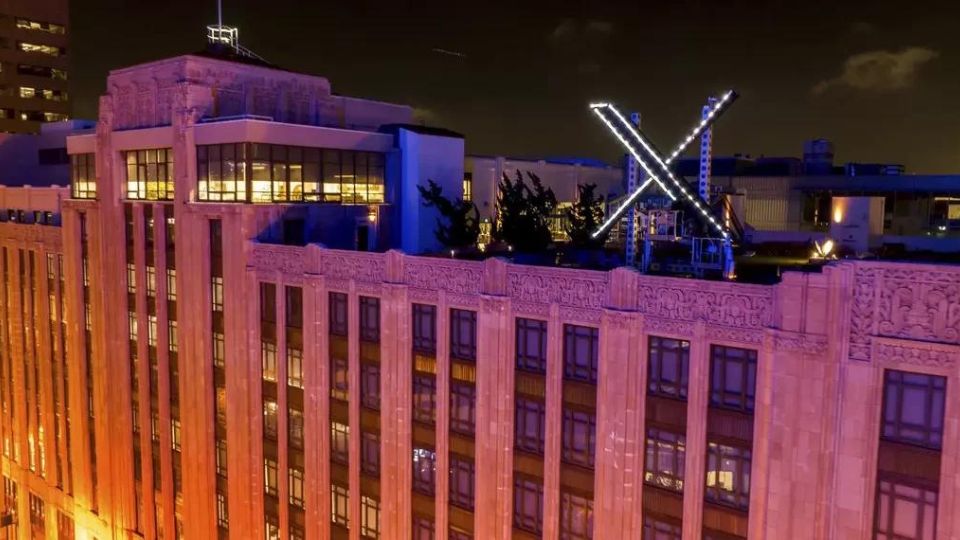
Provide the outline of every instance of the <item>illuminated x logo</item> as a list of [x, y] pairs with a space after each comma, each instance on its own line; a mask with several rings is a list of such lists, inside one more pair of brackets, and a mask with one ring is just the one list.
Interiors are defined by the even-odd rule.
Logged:
[[672, 200], [677, 200], [678, 195], [674, 193], [674, 188], [684, 200], [698, 210], [706, 221], [725, 239], [730, 239], [730, 232], [712, 213], [703, 200], [690, 192], [685, 182], [677, 178], [669, 167], [676, 159], [698, 137], [723, 113], [736, 98], [737, 94], [732, 90], [725, 93], [707, 112], [699, 123], [668, 157], [664, 158], [662, 154], [639, 129], [626, 119], [613, 105], [606, 103], [591, 104], [590, 108], [608, 127], [635, 159], [647, 175], [647, 180], [626, 198], [624, 202], [601, 226], [592, 236], [597, 237], [623, 215], [649, 185], [655, 181]]

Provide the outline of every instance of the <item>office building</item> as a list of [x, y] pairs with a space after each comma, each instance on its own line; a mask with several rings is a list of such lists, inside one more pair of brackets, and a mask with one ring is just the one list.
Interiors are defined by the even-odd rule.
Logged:
[[796, 539], [949, 538], [960, 535], [960, 401], [954, 395], [960, 382], [960, 272], [954, 267], [859, 261], [836, 262], [819, 273], [787, 273], [774, 286], [650, 276], [625, 268], [604, 272], [428, 257], [435, 217], [420, 206], [414, 188], [432, 179], [459, 195], [463, 178], [463, 138], [448, 131], [408, 125], [409, 108], [332, 95], [328, 81], [234, 58], [188, 55], [112, 72], [95, 131], [68, 136], [71, 188], [7, 188], [0, 193], [0, 427], [4, 506], [16, 510], [16, 524], [1, 530], [10, 538], [153, 539], [164, 538], [427, 539], [788, 538]]
[[64, 121], [70, 118], [70, 105], [67, 86], [69, 58], [68, 0], [4, 0], [0, 5], [0, 133], [37, 133], [43, 123]]

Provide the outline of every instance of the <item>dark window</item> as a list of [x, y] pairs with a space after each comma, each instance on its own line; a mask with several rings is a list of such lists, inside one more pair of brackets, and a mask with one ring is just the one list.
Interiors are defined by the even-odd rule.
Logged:
[[945, 377], [892, 370], [886, 370], [885, 374], [882, 437], [890, 440], [932, 448], [940, 449], [942, 442], [946, 381]]
[[682, 399], [687, 399], [689, 368], [689, 341], [649, 336], [649, 358], [648, 393], [663, 396]]
[[471, 534], [465, 531], [456, 528], [451, 526], [450, 530], [449, 528], [448, 540], [474, 540]]
[[303, 413], [296, 409], [290, 408], [288, 411], [288, 430], [289, 444], [296, 449], [303, 449], [303, 437], [304, 423]]
[[475, 465], [473, 459], [468, 457], [455, 454], [450, 454], [450, 461], [449, 498], [451, 504], [472, 511], [474, 507], [475, 469]]
[[711, 382], [710, 405], [717, 407], [746, 412], [752, 412], [754, 408], [757, 359], [756, 351], [745, 349], [714, 345], [711, 349]]
[[413, 304], [412, 310], [413, 324], [413, 351], [428, 355], [434, 355], [436, 351], [436, 307], [431, 305], [417, 304]]
[[564, 408], [563, 417], [562, 459], [569, 463], [592, 468], [594, 464], [596, 425], [595, 413], [574, 409]]
[[286, 326], [296, 328], [302, 328], [303, 324], [303, 310], [302, 291], [301, 287], [285, 286], [285, 308]]
[[875, 531], [874, 538], [882, 540], [934, 540], [936, 536], [938, 494], [935, 489], [911, 484], [905, 481], [881, 477], [878, 481], [876, 491], [876, 504], [874, 525]]
[[[260, 296], [261, 322], [276, 323], [276, 285], [272, 283], [260, 283]], [[216, 297], [213, 301], [216, 302]], [[222, 279], [221, 286], [222, 288]], [[221, 303], [222, 306], [222, 298]]]
[[413, 416], [414, 420], [426, 423], [433, 423], [435, 420], [436, 404], [436, 383], [434, 375], [430, 375], [415, 373], [413, 377]]
[[706, 500], [740, 509], [745, 509], [749, 506], [751, 461], [751, 450], [708, 441], [706, 473]]
[[330, 380], [331, 388], [331, 397], [343, 401], [348, 400], [348, 363], [346, 359], [338, 358], [333, 357], [331, 360]]
[[343, 293], [331, 292], [329, 295], [329, 330], [332, 335], [346, 336], [348, 329], [347, 306], [347, 295]]
[[435, 536], [435, 525], [432, 519], [419, 516], [415, 516], [413, 520], [413, 540], [434, 540]]
[[522, 318], [516, 318], [516, 365], [517, 369], [544, 374], [546, 373], [547, 357], [547, 322]]
[[682, 491], [683, 487], [685, 456], [685, 435], [650, 427], [647, 429], [645, 470], [644, 477], [646, 483], [667, 489]]
[[560, 540], [588, 540], [593, 538], [593, 500], [566, 492], [561, 491], [560, 498], [561, 511]]
[[43, 148], [38, 150], [38, 161], [39, 165], [62, 165], [70, 162], [66, 147], [62, 147], [60, 148]]
[[598, 368], [599, 333], [597, 329], [593, 328], [574, 325], [564, 325], [564, 375], [566, 379], [592, 383], [596, 383]]
[[462, 360], [471, 361], [475, 361], [477, 349], [476, 338], [476, 323], [477, 317], [476, 312], [467, 310], [450, 309], [450, 353], [451, 357]]
[[359, 300], [360, 320], [360, 340], [373, 343], [378, 343], [380, 338], [380, 302], [378, 298], [361, 296]]
[[363, 431], [361, 434], [361, 471], [369, 475], [378, 476], [380, 471], [380, 439], [377, 433]]
[[455, 432], [468, 435], [473, 435], [475, 428], [476, 388], [474, 384], [451, 380], [450, 395], [451, 402], [450, 413], [450, 429]]
[[380, 406], [380, 369], [379, 365], [365, 362], [361, 364], [361, 403], [364, 407], [375, 410], [379, 410]]
[[435, 491], [436, 455], [433, 449], [422, 447], [414, 447], [412, 460], [413, 478], [413, 490], [426, 495], [433, 496]]
[[514, 510], [513, 523], [515, 527], [540, 535], [543, 530], [543, 521], [544, 493], [542, 481], [530, 477], [515, 475], [514, 484]]
[[544, 451], [545, 433], [545, 403], [539, 400], [517, 395], [515, 402], [516, 406], [515, 429], [515, 445], [517, 449], [542, 455]]
[[682, 525], [664, 521], [645, 514], [643, 518], [643, 538], [654, 540], [682, 540]]

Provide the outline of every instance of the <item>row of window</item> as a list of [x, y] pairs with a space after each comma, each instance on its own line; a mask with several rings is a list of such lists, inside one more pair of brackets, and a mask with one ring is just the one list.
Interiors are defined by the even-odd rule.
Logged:
[[16, 18], [15, 24], [18, 29], [37, 31], [53, 34], [58, 34], [62, 35], [66, 33], [66, 29], [64, 25], [55, 23], [45, 22], [22, 18]]
[[54, 68], [46, 66], [42, 66], [29, 64], [18, 64], [17, 68], [17, 72], [19, 75], [39, 77], [48, 79], [59, 80], [67, 80], [67, 71], [62, 69]]
[[0, 108], [0, 119], [17, 119], [23, 121], [50, 122], [56, 122], [69, 120], [69, 115], [62, 113], [46, 111], [24, 110], [16, 111], [10, 108]]
[[55, 57], [64, 56], [66, 53], [66, 49], [62, 47], [23, 41], [16, 41], [16, 49], [23, 52], [41, 54]]

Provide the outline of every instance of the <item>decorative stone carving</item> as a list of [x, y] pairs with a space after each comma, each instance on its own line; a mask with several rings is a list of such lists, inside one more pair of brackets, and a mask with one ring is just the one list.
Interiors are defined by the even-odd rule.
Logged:
[[731, 342], [737, 342], [755, 346], [762, 344], [764, 336], [764, 330], [760, 329], [743, 328], [711, 325], [705, 326], [705, 336], [710, 340], [715, 340]]
[[901, 263], [856, 263], [854, 270], [854, 286], [850, 320], [849, 357], [856, 360], [870, 360], [870, 354], [877, 350], [871, 345], [875, 336], [939, 343], [960, 344], [960, 270], [946, 270], [942, 267]]
[[951, 369], [955, 368], [960, 360], [960, 347], [920, 342], [908, 342], [883, 338], [877, 338], [874, 342], [873, 356], [880, 364], [891, 364], [904, 363], [926, 367]]
[[775, 334], [774, 349], [777, 351], [797, 352], [808, 355], [817, 356], [825, 354], [827, 349], [828, 343], [827, 337], [822, 335], [777, 331]]
[[579, 270], [558, 269], [510, 265], [508, 272], [508, 292], [515, 299], [526, 302], [557, 303], [564, 306], [598, 309], [602, 307], [607, 283], [607, 274], [602, 272]]
[[650, 333], [656, 333], [672, 335], [683, 337], [691, 339], [694, 333], [694, 323], [687, 321], [679, 321], [677, 320], [646, 316], [644, 319], [644, 330]]
[[688, 282], [684, 280], [643, 277], [640, 282], [638, 309], [641, 313], [671, 319], [694, 321], [702, 321], [712, 324], [742, 328], [764, 328], [771, 325], [773, 306], [773, 291], [771, 287], [744, 285], [729, 283]]
[[251, 266], [260, 271], [278, 271], [284, 274], [304, 275], [304, 265], [305, 253], [303, 247], [266, 244], [254, 244], [250, 257]]
[[421, 257], [411, 257], [405, 259], [404, 268], [405, 282], [412, 288], [443, 290], [451, 293], [469, 295], [475, 295], [480, 293], [483, 279], [482, 263], [470, 261], [451, 261]]
[[377, 253], [352, 252], [348, 251], [322, 249], [319, 259], [319, 272], [328, 278], [349, 280], [353, 279], [359, 282], [366, 282], [379, 283], [384, 281], [385, 271], [385, 255]]

